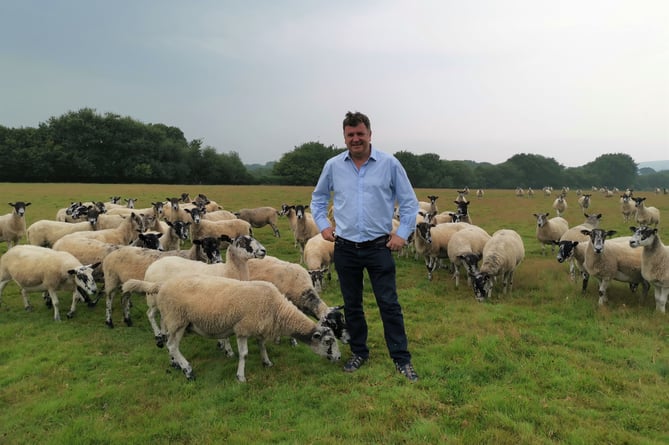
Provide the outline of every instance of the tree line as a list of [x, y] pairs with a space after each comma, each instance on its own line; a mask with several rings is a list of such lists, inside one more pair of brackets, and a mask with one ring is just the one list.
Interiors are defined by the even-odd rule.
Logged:
[[[187, 140], [179, 128], [162, 124], [148, 124], [112, 113], [99, 114], [93, 109], [85, 108], [52, 118], [35, 128], [9, 128], [0, 125], [0, 169], [3, 182], [153, 183], [176, 184], [214, 184], [247, 185], [254, 184], [315, 185], [324, 162], [345, 149], [316, 142], [306, 142], [284, 153], [279, 160], [260, 165], [244, 166], [237, 152], [221, 153], [211, 146], [204, 146], [201, 139]], [[414, 154], [409, 151], [400, 151], [394, 154], [404, 166], [413, 185], [418, 188], [533, 188], [570, 186], [583, 188], [598, 187], [646, 189], [669, 187], [669, 171], [656, 172], [645, 168], [640, 172], [631, 156], [621, 153], [603, 155], [580, 167], [566, 168], [553, 159], [534, 154], [517, 154], [500, 164], [443, 160], [436, 154]]]

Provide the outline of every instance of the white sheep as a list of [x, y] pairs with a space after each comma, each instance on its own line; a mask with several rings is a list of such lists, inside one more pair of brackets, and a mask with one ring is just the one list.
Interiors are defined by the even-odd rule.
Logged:
[[592, 194], [582, 194], [578, 199], [577, 201], [580, 208], [584, 211], [588, 209], [590, 204], [590, 201]]
[[542, 255], [546, 254], [545, 249], [546, 245], [551, 245], [551, 252], [554, 252], [555, 248], [555, 243], [559, 241], [562, 236], [569, 228], [567, 220], [559, 216], [548, 219], [548, 213], [533, 214], [537, 221], [536, 232], [536, 238], [541, 244], [541, 251]]
[[138, 233], [144, 232], [145, 228], [141, 216], [133, 212], [129, 217], [125, 218], [122, 223], [118, 227], [111, 229], [105, 229], [87, 232], [76, 232], [65, 236], [62, 238], [71, 237], [80, 237], [94, 239], [112, 244], [123, 245], [127, 245], [133, 242], [138, 237]]
[[269, 225], [272, 229], [275, 237], [280, 237], [280, 234], [277, 223], [279, 213], [275, 208], [268, 206], [252, 208], [244, 208], [234, 213], [237, 218], [244, 220], [250, 223], [253, 228], [260, 228]]
[[643, 296], [647, 295], [650, 285], [643, 277], [641, 271], [641, 251], [634, 249], [627, 242], [604, 242], [609, 238], [614, 235], [616, 231], [597, 228], [590, 230], [582, 230], [583, 234], [589, 237], [585, 252], [584, 268], [590, 276], [597, 278], [599, 282], [599, 297], [598, 304], [602, 307], [608, 300], [606, 292], [611, 280], [625, 282], [630, 284], [630, 288], [634, 291], [640, 283], [643, 288]]
[[90, 295], [96, 293], [97, 288], [93, 275], [93, 271], [99, 264], [82, 265], [74, 256], [66, 252], [61, 252], [42, 247], [29, 245], [21, 245], [7, 251], [0, 259], [0, 299], [5, 286], [13, 279], [20, 287], [25, 309], [33, 310], [28, 298], [27, 291], [47, 291], [54, 309], [54, 320], [60, 321], [59, 300], [56, 292], [60, 290], [73, 290], [71, 309], [67, 314], [68, 319], [72, 317], [76, 309], [77, 300], [91, 302]]
[[259, 338], [260, 351], [263, 364], [268, 367], [273, 365], [268, 356], [265, 345], [267, 340], [287, 335], [305, 342], [316, 353], [333, 361], [339, 360], [341, 356], [338, 345], [332, 329], [317, 324], [288, 301], [273, 284], [262, 281], [244, 281], [208, 275], [195, 275], [174, 278], [162, 283], [152, 283], [147, 281], [131, 280], [124, 285], [124, 291], [137, 291], [156, 294], [157, 304], [164, 325], [168, 334], [167, 349], [173, 366], [180, 368], [189, 380], [195, 377], [191, 366], [179, 350], [181, 340], [187, 329], [207, 338], [224, 338], [236, 334], [239, 358], [236, 376], [240, 382], [245, 382], [245, 363], [248, 352], [248, 337]]
[[192, 222], [177, 221], [179, 220], [173, 222], [168, 220], [162, 221], [154, 214], [142, 215], [143, 223], [146, 230], [153, 230], [162, 233], [162, 243], [164, 250], [179, 250], [181, 247], [181, 243], [189, 238], [189, 228]]
[[304, 262], [308, 272], [317, 291], [320, 292], [322, 289], [324, 275], [327, 274], [329, 281], [331, 277], [330, 267], [334, 259], [334, 242], [325, 240], [320, 233], [309, 239], [305, 245], [304, 252]]
[[[229, 244], [226, 253], [226, 263], [214, 263], [208, 264], [180, 257], [166, 256], [148, 265], [143, 276], [144, 280], [154, 282], [163, 282], [174, 277], [201, 274], [220, 276], [242, 280], [249, 280], [249, 273], [247, 263], [251, 258], [264, 258], [267, 250], [253, 237], [246, 235], [231, 239], [226, 237], [222, 238]], [[147, 292], [146, 296], [148, 309], [147, 316], [153, 329], [157, 346], [162, 347], [165, 337], [156, 320], [157, 310], [155, 295]], [[228, 341], [221, 341], [221, 346], [226, 352], [228, 356], [234, 355]]]
[[445, 223], [437, 225], [423, 222], [419, 222], [416, 226], [414, 238], [414, 244], [417, 255], [423, 256], [428, 274], [428, 281], [432, 280], [434, 270], [439, 266], [440, 260], [448, 258], [448, 254], [447, 249], [450, 238], [455, 232], [470, 226], [469, 224], [460, 222], [454, 223]]
[[[106, 315], [105, 322], [108, 327], [113, 328], [112, 313], [113, 300], [116, 291], [122, 284], [130, 279], [144, 279], [147, 271], [153, 264], [167, 258], [175, 258], [184, 262], [189, 263], [206, 265], [210, 258], [200, 253], [202, 242], [195, 240], [191, 249], [185, 251], [179, 250], [170, 250], [166, 251], [130, 246], [124, 246], [106, 255], [102, 262], [102, 268], [104, 277], [106, 300]], [[127, 326], [132, 326], [132, 321], [130, 317], [130, 294], [123, 294], [122, 301], [124, 320]], [[216, 241], [215, 248], [217, 253], [221, 241], [232, 242], [230, 238], [222, 237], [218, 239], [205, 238], [206, 242], [210, 243], [209, 248], [211, 248], [212, 239]], [[177, 275], [175, 272], [172, 276]]]
[[581, 224], [572, 227], [562, 234], [559, 240], [554, 242], [558, 247], [557, 260], [560, 264], [565, 261], [569, 261], [569, 274], [572, 281], [575, 281], [575, 275], [576, 269], [581, 271], [583, 278], [583, 291], [587, 286], [589, 276], [588, 276], [583, 267], [585, 244], [589, 238], [585, 235], [580, 230], [597, 228], [603, 214], [588, 214], [584, 213], [586, 220]]
[[245, 235], [252, 236], [252, 227], [248, 222], [240, 219], [213, 221], [205, 220], [202, 216], [202, 211], [196, 208], [191, 209], [186, 209], [187, 214], [189, 214], [192, 222], [191, 229], [191, 238], [196, 239], [207, 237], [213, 237], [218, 238], [224, 235], [232, 239]]
[[455, 287], [459, 288], [460, 268], [462, 261], [461, 256], [468, 254], [482, 255], [484, 246], [491, 237], [485, 230], [477, 226], [471, 225], [470, 226], [455, 232], [451, 237], [447, 246], [447, 252], [453, 271], [453, 278], [455, 281]]
[[655, 207], [646, 207], [644, 201], [647, 199], [644, 197], [634, 197], [633, 200], [634, 200], [636, 209], [635, 220], [639, 225], [648, 226], [652, 225], [656, 227], [660, 222], [660, 211]]
[[[298, 242], [296, 233], [298, 221], [295, 205], [289, 205], [284, 203], [280, 212], [280, 216], [286, 216], [288, 220], [290, 229], [293, 232], [295, 240], [294, 246], [298, 248]], [[316, 232], [314, 233], [319, 233], [316, 225], [311, 214], [305, 212], [304, 215], [306, 218], [305, 226], [310, 227], [316, 227]]]
[[657, 228], [641, 227], [630, 227], [633, 233], [629, 243], [632, 248], [642, 247], [641, 266], [642, 277], [654, 287], [654, 294], [656, 305], [656, 310], [665, 314], [667, 301], [669, 294], [669, 246], [664, 245], [659, 237]]
[[94, 231], [97, 220], [97, 212], [92, 217], [80, 222], [65, 222], [49, 220], [40, 220], [36, 221], [29, 226], [26, 231], [28, 244], [44, 247], [52, 247], [54, 243], [64, 236], [72, 233], [84, 231]]
[[18, 201], [15, 203], [9, 203], [9, 205], [13, 207], [13, 211], [7, 214], [0, 216], [0, 242], [4, 241], [7, 242], [7, 249], [11, 248], [19, 243], [19, 241], [26, 231], [26, 224], [25, 215], [26, 207], [32, 204], [29, 202]]
[[622, 194], [624, 195], [620, 195], [620, 206], [623, 217], [624, 222], [627, 222], [634, 217], [636, 210], [635, 204], [633, 200], [631, 195], [627, 194]]
[[513, 287], [513, 277], [516, 269], [523, 260], [525, 253], [524, 245], [521, 237], [516, 231], [509, 229], [501, 229], [493, 233], [491, 237], [485, 245], [482, 254], [480, 267], [471, 277], [472, 284], [474, 289], [475, 296], [478, 301], [483, 301], [491, 296], [494, 281], [497, 276], [502, 278], [503, 293], [511, 292]]
[[556, 211], [557, 216], [559, 217], [565, 212], [568, 207], [564, 193], [561, 193], [554, 201], [552, 206]]

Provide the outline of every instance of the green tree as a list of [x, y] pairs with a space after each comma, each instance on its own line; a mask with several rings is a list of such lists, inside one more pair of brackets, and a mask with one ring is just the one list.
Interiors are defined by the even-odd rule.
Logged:
[[338, 149], [333, 145], [327, 147], [319, 142], [307, 142], [295, 148], [290, 152], [284, 154], [274, 166], [273, 171], [274, 175], [281, 178], [282, 184], [295, 185], [307, 185], [311, 186], [315, 185], [322, 169], [326, 161], [335, 155], [343, 151], [343, 149]]
[[593, 161], [583, 166], [584, 174], [592, 180], [593, 185], [603, 186], [612, 188], [617, 187], [623, 189], [634, 185], [638, 175], [637, 170], [637, 165], [629, 155], [621, 153], [616, 154], [605, 154], [600, 156]]

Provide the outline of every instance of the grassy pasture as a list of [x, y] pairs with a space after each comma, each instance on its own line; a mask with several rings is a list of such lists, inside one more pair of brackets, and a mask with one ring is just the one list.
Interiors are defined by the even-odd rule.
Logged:
[[[18, 287], [11, 282], [5, 290], [0, 308], [0, 439], [1, 444], [291, 443], [337, 444], [342, 443], [565, 444], [668, 444], [669, 380], [668, 315], [656, 314], [652, 294], [641, 301], [621, 282], [609, 287], [609, 305], [597, 307], [597, 283], [593, 278], [584, 297], [553, 255], [542, 256], [535, 236], [534, 212], [551, 212], [552, 197], [516, 198], [513, 190], [488, 190], [482, 200], [470, 195], [472, 220], [491, 233], [500, 228], [515, 228], [525, 241], [526, 257], [515, 277], [513, 294], [503, 296], [494, 290], [492, 302], [478, 304], [465, 280], [458, 290], [446, 270], [437, 270], [433, 281], [428, 283], [422, 259], [397, 258], [398, 285], [416, 369], [422, 380], [411, 385], [395, 372], [385, 347], [378, 313], [370, 288], [366, 289], [366, 306], [370, 331], [371, 360], [353, 376], [311, 353], [305, 346], [291, 347], [286, 341], [268, 347], [274, 368], [262, 368], [256, 345], [251, 343], [246, 369], [247, 384], [235, 381], [236, 359], [225, 358], [214, 341], [190, 335], [182, 343], [182, 351], [196, 369], [197, 381], [187, 382], [181, 373], [170, 369], [167, 351], [156, 348], [141, 297], [133, 296], [133, 327], [124, 326], [118, 299], [114, 303], [115, 329], [104, 326], [104, 303], [90, 309], [80, 304], [73, 319], [64, 318], [69, 294], [61, 294], [62, 322], [56, 323], [36, 292], [30, 295], [35, 311], [24, 312]], [[27, 222], [55, 218], [56, 210], [76, 200], [107, 200], [113, 195], [138, 198], [138, 208], [183, 192], [204, 193], [229, 210], [266, 205], [309, 203], [311, 187], [54, 184], [5, 184], [0, 184], [1, 215], [12, 209], [3, 202], [28, 201]], [[272, 255], [293, 261], [299, 260], [286, 219], [280, 219], [281, 238], [275, 239], [270, 228], [256, 229], [255, 234]], [[618, 200], [594, 192], [590, 213], [603, 213], [601, 226], [625, 236], [630, 233], [620, 214]], [[419, 189], [419, 200], [434, 193], [442, 210], [454, 208], [455, 190]], [[566, 218], [572, 226], [583, 221], [574, 192], [568, 193]], [[636, 196], [648, 196], [647, 204], [659, 207], [665, 219], [669, 217], [669, 196], [637, 192]], [[321, 296], [331, 305], [342, 303], [335, 275]], [[666, 220], [660, 230], [664, 242], [669, 244]], [[348, 358], [348, 349], [342, 345], [343, 358]]]

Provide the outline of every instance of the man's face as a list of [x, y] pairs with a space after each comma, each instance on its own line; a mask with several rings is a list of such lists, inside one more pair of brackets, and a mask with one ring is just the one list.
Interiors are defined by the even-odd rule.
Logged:
[[371, 150], [370, 146], [371, 140], [371, 131], [367, 129], [363, 122], [355, 126], [344, 126], [344, 133], [345, 143], [350, 153], [353, 158], [370, 156]]

